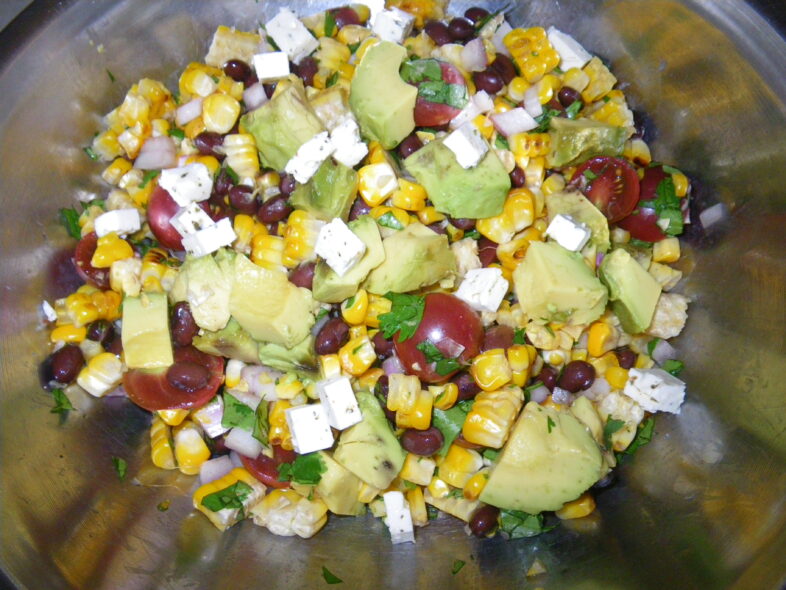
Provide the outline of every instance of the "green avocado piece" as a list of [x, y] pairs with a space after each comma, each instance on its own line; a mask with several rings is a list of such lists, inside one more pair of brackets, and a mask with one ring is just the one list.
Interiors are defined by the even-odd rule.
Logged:
[[593, 157], [602, 155], [615, 156], [622, 154], [624, 144], [628, 137], [629, 132], [626, 128], [609, 125], [589, 119], [579, 119], [573, 120], [562, 117], [551, 118], [549, 133], [551, 137], [551, 150], [547, 158], [548, 167], [555, 168], [574, 165]]
[[298, 287], [291, 283], [282, 271], [265, 269], [253, 263], [245, 255], [236, 255], [234, 262], [233, 281], [229, 304], [231, 314], [238, 322], [255, 340], [277, 344], [290, 348], [301, 342], [308, 336], [315, 319], [312, 312], [313, 300], [311, 293], [308, 289]]
[[607, 219], [599, 209], [581, 193], [577, 191], [551, 193], [545, 200], [549, 223], [559, 214], [569, 216], [575, 221], [585, 224], [592, 232], [589, 243], [594, 244], [599, 252], [605, 253], [610, 248], [610, 234]]
[[571, 252], [554, 242], [532, 242], [528, 248], [524, 258], [513, 273], [515, 291], [522, 309], [529, 318], [537, 322], [560, 321], [574, 325], [587, 324], [597, 319], [604, 312], [607, 301], [607, 291], [579, 254]]
[[583, 423], [598, 444], [604, 444], [603, 435], [603, 422], [594, 404], [586, 396], [579, 396], [570, 407], [570, 411], [573, 416]]
[[646, 330], [650, 325], [661, 291], [661, 286], [626, 250], [619, 248], [614, 250], [603, 259], [599, 271], [600, 278], [608, 288], [613, 310], [619, 319], [624, 330], [631, 334], [637, 334]]
[[358, 121], [364, 136], [369, 139], [378, 141], [386, 149], [392, 149], [415, 129], [414, 112], [417, 95], [417, 88], [404, 82], [399, 75], [400, 66], [407, 56], [407, 51], [403, 46], [387, 41], [382, 41], [368, 49], [356, 69], [350, 87], [349, 104]]
[[240, 360], [246, 363], [259, 363], [259, 343], [251, 337], [249, 333], [241, 327], [237, 320], [231, 317], [223, 329], [216, 331], [201, 330], [199, 334], [193, 338], [192, 344], [197, 349], [208, 354]]
[[283, 345], [271, 343], [260, 344], [259, 348], [258, 361], [262, 364], [284, 372], [295, 371], [298, 375], [316, 380], [318, 376], [318, 362], [314, 347], [315, 337], [310, 334], [292, 348], [287, 348]]
[[453, 152], [442, 144], [441, 139], [430, 142], [404, 160], [404, 167], [423, 186], [436, 209], [455, 218], [483, 218], [495, 216], [501, 213], [506, 198], [511, 186], [510, 178], [495, 152], [490, 149], [477, 165], [471, 168], [465, 169], [459, 164]]
[[549, 510], [558, 510], [567, 502], [575, 499], [600, 479], [603, 471], [603, 462], [600, 448], [587, 429], [581, 422], [568, 412], [562, 412], [530, 402], [525, 407], [514, 426], [513, 430], [496, 463], [491, 468], [488, 481], [480, 496], [480, 501], [505, 509], [520, 510], [533, 514]]
[[168, 304], [166, 295], [158, 293], [144, 293], [137, 297], [125, 297], [122, 306], [122, 329], [121, 334], [125, 363], [129, 369], [152, 369], [169, 367], [174, 362], [169, 329]]
[[330, 158], [326, 158], [310, 181], [296, 187], [289, 200], [293, 207], [307, 211], [317, 218], [328, 222], [335, 218], [340, 218], [346, 222], [351, 207], [357, 195], [358, 185], [358, 175], [356, 171], [340, 163], [336, 163]]
[[333, 514], [356, 516], [365, 513], [365, 505], [358, 500], [361, 481], [357, 476], [333, 459], [331, 455], [323, 450], [319, 453], [325, 465], [326, 469], [316, 487], [316, 491], [319, 496], [326, 504]]
[[374, 294], [383, 295], [388, 292], [405, 293], [433, 284], [456, 272], [456, 259], [449, 246], [447, 236], [438, 234], [417, 221], [385, 238], [382, 242], [385, 254], [384, 262], [370, 272], [364, 284], [365, 289]]
[[402, 468], [406, 454], [393, 432], [377, 399], [368, 391], [359, 391], [356, 396], [363, 418], [360, 422], [345, 430], [341, 434], [333, 458], [339, 463], [369, 485], [381, 489], [387, 488]]
[[229, 303], [232, 281], [232, 267], [227, 262], [226, 255], [218, 253], [215, 260], [211, 255], [198, 257], [188, 256], [181, 267], [176, 280], [178, 286], [174, 291], [183, 293], [183, 300], [187, 301], [194, 320], [201, 329], [212, 331], [218, 331], [225, 327], [230, 317]]
[[312, 286], [313, 295], [316, 300], [331, 303], [337, 303], [343, 301], [356, 293], [361, 282], [368, 276], [369, 272], [381, 264], [385, 259], [385, 252], [376, 221], [370, 215], [363, 215], [350, 222], [347, 226], [366, 244], [366, 251], [360, 261], [342, 276], [337, 275], [322, 259], [317, 263]]
[[246, 131], [254, 136], [262, 164], [266, 167], [276, 170], [283, 170], [288, 162], [296, 153], [299, 147], [317, 134], [324, 131], [324, 126], [308, 102], [303, 84], [299, 78], [292, 77], [278, 84], [286, 84], [286, 88], [262, 106], [241, 117], [240, 124]]

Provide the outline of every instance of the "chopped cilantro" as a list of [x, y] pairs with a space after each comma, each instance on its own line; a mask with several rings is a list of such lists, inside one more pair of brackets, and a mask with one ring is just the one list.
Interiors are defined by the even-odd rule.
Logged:
[[612, 445], [611, 439], [612, 435], [621, 429], [625, 426], [625, 421], [623, 420], [614, 419], [608, 416], [606, 424], [605, 424], [603, 433], [605, 445], [607, 449], [611, 449]]
[[62, 414], [75, 409], [71, 402], [62, 389], [58, 388], [55, 388], [51, 391], [55, 404], [49, 412]]
[[565, 73], [562, 69], [557, 66], [552, 70], [554, 74], [561, 75]]
[[495, 449], [487, 448], [482, 452], [482, 456], [489, 461], [495, 463], [501, 451]]
[[201, 504], [213, 512], [217, 512], [224, 509], [234, 509], [243, 510], [243, 503], [254, 490], [246, 483], [242, 481], [236, 481], [235, 483], [221, 490], [207, 495], [202, 499]]
[[634, 453], [640, 448], [650, 442], [654, 433], [654, 418], [651, 417], [639, 425], [635, 438], [627, 448], [622, 452], [616, 454], [618, 463]]
[[488, 14], [480, 19], [475, 23], [475, 29], [479, 31], [481, 29], [490, 21], [498, 15], [502, 11], [497, 11]]
[[586, 169], [585, 171], [584, 169], [583, 175], [587, 180], [592, 181], [598, 178], [598, 175], [591, 170], [590, 169]]
[[676, 377], [681, 373], [685, 366], [683, 362], [679, 360], [675, 359], [667, 359], [662, 365], [662, 369], [667, 372]]
[[334, 13], [329, 9], [325, 14], [324, 33], [325, 37], [332, 37], [336, 31], [337, 25]]
[[399, 221], [391, 211], [388, 211], [378, 218], [377, 221], [378, 225], [391, 229], [400, 230], [404, 228], [403, 224]]
[[326, 81], [326, 85], [325, 83], [326, 88], [329, 88], [333, 86], [338, 82], [339, 77], [339, 73], [340, 72], [336, 71], [330, 75]]
[[440, 456], [444, 456], [453, 442], [461, 431], [464, 423], [474, 403], [474, 400], [465, 400], [458, 403], [448, 410], [433, 409], [432, 424], [442, 433], [444, 441], [442, 447], [437, 453]]
[[351, 308], [354, 304], [356, 299], [356, 295], [353, 295], [345, 301], [345, 308]]
[[83, 148], [84, 153], [93, 161], [97, 161], [99, 158], [98, 154], [95, 152], [91, 146], [86, 146], [88, 147]]
[[329, 310], [325, 308], [323, 308], [317, 313], [316, 318], [317, 321], [323, 318], [329, 314]]
[[81, 239], [81, 229], [78, 222], [80, 215], [74, 208], [62, 208], [59, 212], [61, 222], [62, 222], [70, 237], [77, 239]]
[[270, 428], [268, 410], [268, 404], [263, 400], [258, 406], [255, 413], [255, 422], [254, 429], [252, 433], [255, 438], [265, 445], [269, 445], [269, 432]]
[[495, 148], [509, 150], [510, 146], [507, 138], [501, 135], [497, 135], [495, 142]]
[[552, 431], [552, 430], [556, 425], [556, 424], [549, 415], [548, 417], [547, 415], [547, 427], [549, 435]]
[[669, 174], [681, 174], [682, 172], [676, 168], [663, 164], [662, 167], [663, 171]]
[[500, 527], [500, 531], [512, 539], [536, 536], [542, 533], [552, 530], [553, 526], [544, 526], [544, 518], [542, 514], [530, 514], [524, 511], [512, 510], [501, 510], [499, 518]]
[[119, 457], [113, 456], [111, 459], [116, 472], [119, 479], [122, 481], [125, 479], [127, 471], [127, 462], [123, 459]]
[[173, 128], [168, 131], [168, 135], [176, 138], [182, 141], [185, 137], [185, 133], [183, 129]]
[[224, 167], [224, 169], [227, 175], [232, 179], [234, 183], [238, 183], [240, 178], [238, 174], [228, 165]]
[[224, 407], [221, 425], [225, 428], [240, 428], [249, 432], [253, 431], [255, 423], [255, 412], [251, 407], [245, 404], [226, 390], [223, 395]]
[[427, 504], [426, 508], [427, 510], [427, 519], [430, 520], [434, 520], [437, 518], [439, 514], [439, 510], [430, 504]]
[[647, 353], [650, 357], [651, 356], [653, 355], [654, 351], [661, 339], [656, 337], [655, 337], [647, 343]]
[[417, 59], [404, 62], [401, 67], [400, 74], [404, 81], [415, 84], [425, 81], [435, 81], [442, 82], [443, 78], [440, 64], [436, 59], [430, 58], [428, 59]]
[[628, 244], [631, 246], [639, 248], [648, 248], [652, 247], [652, 243], [634, 238], [633, 238], [629, 240]]
[[473, 229], [466, 232], [465, 231], [464, 237], [476, 240], [478, 240], [481, 238], [481, 234], [475, 229]]
[[526, 344], [526, 330], [523, 328], [517, 328], [514, 330], [513, 343], [517, 345], [522, 345]]
[[548, 324], [547, 323], [544, 327], [548, 333], [552, 336], [556, 336], [555, 335], [553, 328]]
[[413, 336], [421, 321], [425, 307], [425, 298], [417, 295], [411, 295], [389, 292], [383, 296], [392, 302], [391, 312], [379, 315], [380, 327], [385, 338], [391, 338], [398, 332], [398, 341], [405, 341]]
[[160, 170], [148, 170], [144, 175], [142, 181], [139, 186], [140, 189], [143, 189], [149, 182], [155, 178], [160, 174]]
[[323, 473], [327, 472], [327, 467], [323, 459], [317, 452], [300, 455], [291, 463], [283, 463], [278, 467], [279, 477], [279, 481], [292, 481], [299, 484], [308, 485], [317, 485], [320, 481]]
[[466, 562], [462, 560], [458, 559], [454, 560], [451, 572], [454, 575], [458, 573], [465, 565]]
[[352, 43], [347, 46], [350, 50], [351, 54], [355, 53], [359, 47], [361, 43], [357, 42], [358, 43]]
[[561, 111], [547, 107], [543, 110], [542, 114], [535, 118], [535, 120], [539, 125], [531, 132], [536, 133], [542, 133], [548, 131], [550, 126], [550, 122], [552, 118], [559, 115]]
[[453, 488], [455, 489], [450, 490], [447, 495], [446, 497], [449, 498], [460, 499], [464, 497], [463, 490], [459, 488]]
[[[129, 240], [133, 248], [143, 257], [150, 249], [154, 248], [158, 248], [160, 246], [157, 241], [151, 238], [146, 237], [141, 240]], [[174, 267], [175, 263], [174, 261], [169, 261], [169, 260], [163, 263]]]
[[427, 363], [435, 363], [435, 371], [440, 375], [448, 375], [461, 367], [463, 363], [457, 358], [446, 358], [443, 354], [433, 343], [428, 340], [424, 340], [415, 347], [425, 354]]
[[660, 220], [665, 220], [669, 223], [664, 230], [667, 235], [674, 236], [681, 234], [683, 230], [683, 217], [680, 200], [677, 196], [673, 179], [669, 176], [662, 179], [659, 183], [656, 189], [656, 198], [652, 200], [640, 202], [639, 206], [654, 209]]
[[219, 84], [220, 80], [220, 78], [219, 77], [214, 75], [210, 75], [210, 78], [215, 82], [213, 83]]
[[418, 487], [417, 484], [411, 482], [406, 480], [402, 480], [404, 485], [405, 489], [410, 490], [416, 489]]
[[575, 119], [582, 108], [584, 104], [579, 100], [575, 100], [571, 105], [566, 108], [565, 112], [568, 119]]
[[322, 574], [324, 579], [327, 584], [338, 584], [343, 583], [343, 580], [339, 578], [334, 574], [327, 569], [326, 567], [322, 566]]
[[109, 69], [106, 69], [106, 72], [109, 78], [111, 83], [113, 83], [116, 81], [116, 77], [114, 75]]
[[465, 85], [461, 84], [451, 84], [441, 81], [424, 81], [419, 84], [418, 89], [418, 97], [430, 102], [448, 105], [461, 110], [468, 103], [468, 93]]

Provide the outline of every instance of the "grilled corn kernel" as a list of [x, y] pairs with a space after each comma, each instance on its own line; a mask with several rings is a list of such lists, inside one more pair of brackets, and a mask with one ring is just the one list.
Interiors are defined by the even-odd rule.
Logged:
[[612, 325], [603, 321], [597, 321], [591, 325], [588, 333], [587, 350], [588, 354], [594, 357], [599, 357], [612, 350], [616, 347], [619, 341], [619, 335], [617, 329]]
[[254, 263], [270, 270], [284, 270], [283, 255], [285, 245], [283, 237], [259, 233], [252, 238], [251, 243], [251, 258]]
[[168, 426], [177, 426], [181, 424], [189, 414], [189, 411], [184, 409], [166, 409], [162, 410], [158, 410], [156, 413], [161, 420]]
[[379, 316], [389, 312], [392, 307], [392, 302], [388, 299], [382, 296], [371, 294], [369, 294], [369, 303], [366, 315], [364, 321], [366, 325], [371, 328], [379, 328]]
[[512, 383], [519, 387], [523, 387], [529, 380], [531, 372], [532, 360], [527, 346], [514, 344], [507, 349], [506, 356], [512, 372]]
[[652, 160], [651, 153], [648, 145], [640, 138], [634, 138], [625, 142], [625, 145], [623, 151], [623, 156], [629, 160], [641, 166], [648, 166]]
[[398, 189], [393, 191], [391, 197], [391, 201], [394, 206], [409, 211], [417, 212], [425, 209], [426, 194], [425, 189], [420, 185], [405, 179], [401, 178], [398, 181]]
[[356, 294], [343, 302], [341, 306], [341, 310], [342, 316], [347, 323], [351, 325], [358, 325], [364, 323], [368, 311], [369, 301], [368, 294], [365, 289], [359, 289]]
[[118, 140], [118, 134], [109, 128], [95, 136], [90, 147], [96, 155], [103, 161], [110, 161], [123, 155], [124, 151]]
[[516, 233], [530, 226], [535, 219], [535, 198], [532, 192], [526, 188], [517, 188], [510, 191], [503, 207], [503, 212], [497, 216], [481, 219], [476, 222], [476, 227], [479, 233], [499, 244], [511, 240]]
[[679, 239], [675, 237], [667, 237], [653, 244], [652, 261], [660, 263], [670, 263], [678, 261], [681, 255], [680, 248]]
[[150, 431], [151, 449], [151, 459], [154, 465], [160, 468], [170, 470], [176, 468], [175, 458], [172, 445], [170, 429], [164, 421], [158, 416], [154, 414]]
[[504, 443], [523, 404], [524, 397], [521, 387], [507, 386], [496, 391], [482, 392], [476, 396], [475, 402], [462, 427], [462, 433], [467, 441], [493, 448], [501, 448]]
[[352, 376], [359, 376], [369, 369], [376, 359], [376, 354], [372, 344], [368, 336], [364, 336], [357, 338], [351, 338], [339, 351], [339, 358], [341, 363], [342, 369]]
[[380, 368], [372, 368], [369, 369], [357, 378], [357, 386], [362, 389], [366, 389], [373, 391], [378, 381], [386, 373]]
[[338, 32], [336, 39], [345, 45], [354, 45], [360, 43], [366, 39], [371, 35], [371, 30], [367, 27], [360, 25], [344, 25]]
[[615, 353], [610, 351], [605, 353], [599, 357], [595, 358], [591, 357], [587, 360], [595, 369], [597, 375], [604, 375], [609, 367], [619, 366], [619, 362]]
[[509, 141], [510, 145], [516, 159], [517, 164], [523, 168], [530, 157], [546, 156], [551, 148], [551, 141], [548, 133], [534, 133], [526, 132], [516, 134], [511, 137]]
[[553, 173], [546, 178], [541, 185], [541, 190], [545, 197], [546, 196], [563, 191], [566, 185], [565, 179], [560, 173]]
[[271, 445], [275, 444], [280, 446], [286, 450], [293, 450], [291, 435], [287, 421], [285, 411], [293, 405], [287, 400], [278, 400], [273, 403], [269, 413], [269, 423], [270, 427], [269, 434], [269, 441]]
[[341, 363], [338, 354], [319, 355], [320, 373], [321, 377], [325, 380], [340, 376], [342, 375]]
[[417, 216], [420, 222], [424, 225], [429, 225], [440, 222], [446, 219], [444, 215], [436, 210], [436, 208], [432, 206], [427, 206], [417, 211]]
[[326, 223], [313, 217], [304, 210], [295, 210], [289, 215], [284, 232], [284, 247], [282, 259], [286, 267], [293, 268], [299, 264], [315, 258], [314, 249], [319, 232]]
[[117, 185], [123, 176], [133, 168], [131, 162], [124, 158], [118, 157], [108, 166], [104, 170], [101, 175], [106, 182], [113, 185]]
[[316, 498], [312, 500], [302, 496], [293, 490], [275, 489], [249, 509], [255, 524], [266, 527], [274, 534], [285, 536], [297, 535], [303, 538], [309, 538], [318, 532], [327, 522], [327, 505], [320, 499]]
[[560, 60], [559, 54], [555, 51], [548, 39], [545, 30], [539, 26], [526, 29], [515, 28], [504, 37], [503, 42], [511, 54], [522, 76], [531, 84], [535, 83], [559, 64]]
[[429, 390], [432, 394], [434, 398], [434, 407], [442, 410], [446, 410], [454, 406], [457, 401], [458, 395], [458, 387], [455, 383], [450, 382], [440, 385], [433, 385], [429, 386]]
[[433, 498], [444, 498], [449, 495], [451, 490], [448, 484], [444, 480], [439, 477], [435, 475], [430, 482], [427, 487], [430, 494]]
[[431, 458], [408, 453], [399, 476], [402, 479], [419, 485], [428, 486], [432, 480], [436, 467], [436, 462]]
[[604, 376], [613, 389], [624, 389], [628, 378], [628, 370], [621, 367], [610, 366], [605, 372]]
[[199, 473], [200, 465], [210, 458], [210, 451], [202, 436], [201, 430], [192, 421], [187, 421], [174, 429], [174, 439], [175, 455], [179, 470], [186, 475], [193, 475]]
[[259, 235], [267, 235], [268, 233], [265, 226], [249, 215], [243, 214], [237, 214], [234, 219], [233, 224], [233, 228], [237, 237], [233, 245], [236, 250], [247, 254], [253, 252], [252, 244], [253, 238]]
[[498, 389], [511, 381], [512, 377], [512, 371], [510, 365], [507, 360], [504, 349], [493, 349], [482, 352], [473, 359], [470, 369], [470, 373], [478, 386], [485, 391], [492, 391]]
[[590, 493], [587, 492], [575, 500], [567, 503], [561, 508], [555, 512], [556, 516], [562, 520], [575, 519], [587, 516], [593, 512], [596, 506], [594, 499]]
[[409, 411], [413, 409], [419, 394], [421, 386], [420, 381], [417, 377], [398, 373], [389, 374], [387, 404], [387, 409], [393, 411]]
[[91, 265], [97, 268], [109, 268], [114, 261], [133, 257], [134, 253], [130, 244], [118, 236], [114, 231], [98, 239], [96, 249], [91, 260]]
[[593, 57], [583, 68], [584, 73], [588, 75], [589, 81], [585, 89], [581, 91], [583, 103], [588, 104], [596, 100], [600, 99], [611, 91], [617, 80], [609, 70], [598, 57]]
[[241, 177], [255, 177], [260, 169], [257, 147], [253, 136], [247, 133], [238, 133], [224, 136], [223, 149], [226, 155], [225, 162], [230, 167]]
[[466, 482], [463, 489], [463, 494], [465, 499], [472, 501], [478, 500], [479, 497], [485, 487], [488, 480], [488, 469], [484, 468], [469, 478]]
[[426, 430], [430, 427], [434, 398], [430, 391], [419, 389], [412, 405], [408, 410], [400, 409], [396, 411], [396, 426], [400, 428], [412, 428], [418, 430]]
[[358, 189], [361, 196], [366, 203], [371, 207], [375, 207], [383, 203], [399, 185], [396, 178], [395, 172], [388, 162], [380, 162], [361, 167], [358, 173]]
[[524, 257], [531, 242], [536, 241], [542, 241], [543, 235], [533, 227], [529, 227], [509, 241], [502, 243], [497, 246], [496, 253], [498, 259], [502, 267], [509, 271], [514, 271]]
[[452, 444], [445, 457], [439, 464], [439, 478], [451, 486], [462, 489], [468, 480], [483, 467], [483, 458], [477, 451]]
[[406, 491], [406, 499], [409, 506], [413, 525], [416, 526], [427, 526], [429, 519], [422, 489], [419, 487]]
[[191, 99], [195, 95], [204, 98], [216, 91], [218, 83], [223, 73], [220, 69], [202, 64], [191, 62], [184, 70], [179, 79], [179, 89], [181, 101], [186, 101]]

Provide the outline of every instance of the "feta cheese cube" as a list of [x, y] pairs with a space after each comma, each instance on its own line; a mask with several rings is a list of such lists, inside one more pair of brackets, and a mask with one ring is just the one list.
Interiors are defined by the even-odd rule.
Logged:
[[329, 140], [328, 132], [324, 131], [319, 133], [299, 147], [295, 156], [286, 164], [285, 171], [294, 176], [297, 182], [302, 183], [306, 183], [316, 173], [323, 161], [335, 151], [335, 147]]
[[341, 219], [335, 218], [320, 229], [315, 246], [315, 253], [324, 259], [327, 264], [337, 275], [342, 276], [362, 258], [366, 250], [365, 243], [353, 233]]
[[271, 52], [253, 55], [253, 65], [257, 74], [258, 80], [261, 82], [275, 81], [285, 77], [290, 74], [289, 59], [286, 53], [281, 51], [277, 52]]
[[286, 53], [290, 60], [296, 64], [317, 49], [319, 45], [318, 41], [292, 11], [286, 8], [280, 8], [278, 14], [266, 24], [265, 28], [267, 33], [281, 50]]
[[344, 376], [317, 382], [316, 387], [319, 398], [323, 405], [327, 414], [330, 425], [339, 430], [345, 429], [361, 421], [362, 417], [355, 395], [348, 377]]
[[378, 13], [373, 22], [372, 29], [375, 35], [383, 40], [401, 44], [411, 31], [415, 20], [414, 16], [400, 9], [394, 7]]
[[479, 268], [468, 270], [455, 295], [476, 310], [483, 312], [496, 312], [507, 292], [509, 284], [507, 280], [503, 278], [501, 268]]
[[335, 150], [333, 156], [335, 160], [346, 166], [351, 168], [358, 164], [368, 152], [367, 145], [361, 140], [358, 125], [354, 118], [350, 117], [346, 117], [341, 123], [334, 127], [330, 134], [330, 138]]
[[99, 238], [108, 234], [114, 232], [121, 236], [138, 231], [141, 227], [141, 220], [138, 209], [133, 208], [127, 209], [118, 209], [106, 212], [98, 216], [94, 222], [94, 228], [96, 233]]
[[183, 237], [182, 244], [186, 252], [194, 256], [199, 257], [209, 254], [216, 251], [221, 247], [230, 245], [235, 241], [237, 237], [232, 227], [231, 221], [227, 218], [223, 218], [215, 224]]
[[304, 454], [329, 448], [334, 444], [333, 436], [324, 406], [320, 403], [303, 405], [290, 408], [285, 411], [286, 419], [291, 433], [294, 450], [300, 454]]
[[228, 432], [229, 428], [223, 426], [222, 423], [224, 408], [223, 398], [219, 395], [214, 397], [210, 402], [192, 413], [192, 417], [201, 427], [208, 437], [214, 438]]
[[566, 71], [572, 68], [582, 68], [593, 56], [584, 49], [582, 45], [569, 35], [560, 31], [552, 25], [547, 31], [547, 37], [554, 49], [560, 56], [561, 60], [559, 65], [562, 70]]
[[591, 236], [591, 230], [584, 224], [573, 220], [569, 215], [557, 214], [552, 220], [546, 230], [546, 235], [553, 239], [560, 245], [566, 249], [575, 252], [581, 250], [589, 240]]
[[212, 218], [195, 202], [191, 202], [186, 206], [181, 208], [174, 216], [170, 218], [170, 223], [181, 236], [192, 234], [215, 224]]
[[191, 202], [197, 202], [207, 200], [210, 196], [213, 185], [213, 179], [207, 166], [201, 163], [193, 163], [180, 167], [162, 170], [158, 180], [159, 186], [167, 191], [175, 202], [181, 207], [185, 207]]
[[471, 122], [466, 122], [453, 131], [443, 140], [443, 144], [453, 152], [459, 164], [466, 169], [476, 166], [487, 152], [489, 148], [487, 143], [478, 130]]
[[55, 322], [58, 316], [55, 310], [52, 306], [47, 300], [43, 300], [41, 304], [41, 311], [46, 321], [51, 322]]
[[385, 520], [391, 535], [391, 540], [393, 544], [409, 542], [415, 542], [411, 512], [408, 504], [404, 497], [403, 493], [398, 491], [390, 491], [382, 495], [386, 511], [386, 515]]
[[663, 411], [678, 414], [685, 395], [685, 383], [679, 379], [659, 368], [647, 369], [639, 369], [631, 368], [623, 393], [638, 403], [645, 411], [652, 412]]

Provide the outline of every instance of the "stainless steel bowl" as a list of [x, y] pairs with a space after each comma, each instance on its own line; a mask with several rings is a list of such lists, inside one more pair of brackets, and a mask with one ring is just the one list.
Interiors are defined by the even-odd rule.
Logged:
[[[510, 542], [469, 538], [455, 520], [442, 518], [419, 532], [417, 545], [391, 546], [379, 520], [336, 518], [312, 540], [279, 538], [247, 522], [221, 535], [201, 516], [192, 514], [188, 493], [193, 480], [153, 469], [148, 460], [146, 414], [124, 401], [75, 397], [76, 410], [64, 421], [49, 413], [50, 397], [39, 389], [35, 370], [47, 346], [37, 310], [42, 299], [63, 295], [66, 235], [56, 220], [57, 210], [82, 194], [104, 194], [96, 166], [81, 153], [98, 127], [99, 117], [119, 102], [128, 86], [142, 76], [167, 79], [189, 60], [200, 58], [217, 23], [251, 28], [271, 14], [280, 2], [159, 2], [37, 1], [0, 36], [0, 150], [2, 326], [0, 564], [9, 584], [22, 588], [183, 588], [322, 587], [324, 565], [352, 588], [779, 588], [786, 578], [786, 191], [786, 43], [751, 5], [737, 0], [570, 0], [517, 2], [510, 12], [511, 23], [554, 23], [609, 60], [635, 106], [650, 115], [657, 133], [654, 157], [675, 163], [700, 180], [699, 204], [723, 203], [725, 217], [706, 232], [696, 232], [682, 265], [691, 271], [683, 288], [693, 299], [688, 328], [675, 343], [687, 365], [688, 399], [679, 417], [659, 416], [655, 440], [620, 470], [620, 483], [599, 495], [597, 512], [535, 539]], [[129, 480], [118, 482], [109, 458], [120, 455], [129, 461]], [[547, 566], [547, 574], [527, 579], [526, 573], [536, 556]], [[323, 7], [325, 3], [297, 2], [301, 14]], [[459, 574], [450, 574], [455, 559], [467, 562]], [[769, 15], [779, 18], [779, 3], [768, 2]], [[156, 509], [162, 501], [172, 501], [166, 513]], [[469, 4], [455, 1], [454, 13]]]

